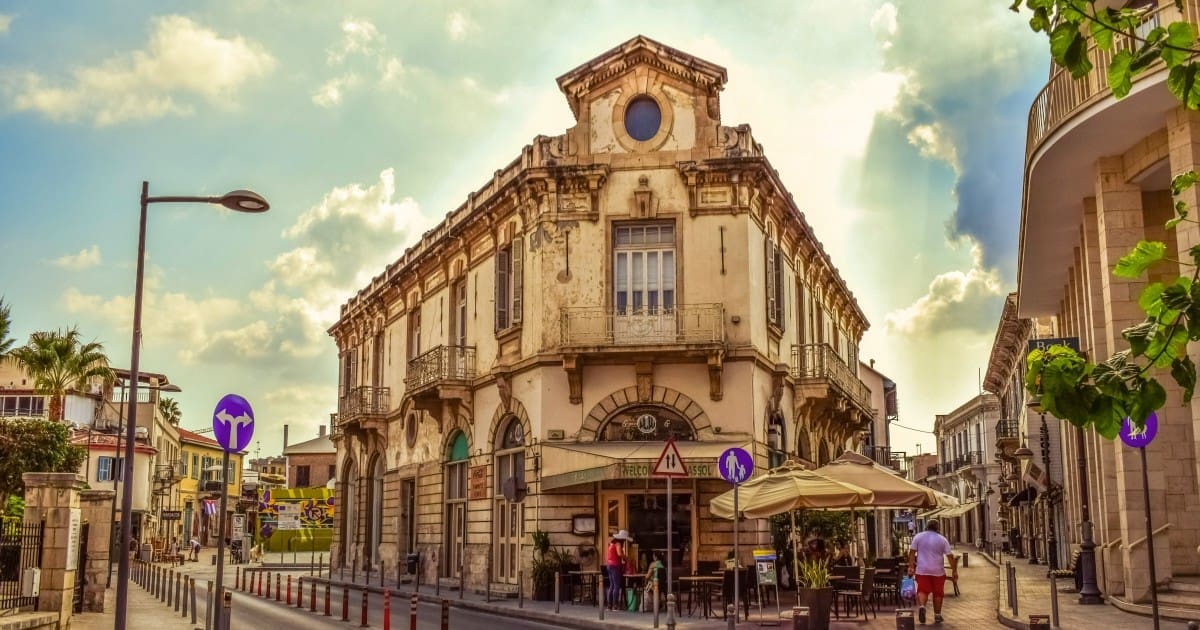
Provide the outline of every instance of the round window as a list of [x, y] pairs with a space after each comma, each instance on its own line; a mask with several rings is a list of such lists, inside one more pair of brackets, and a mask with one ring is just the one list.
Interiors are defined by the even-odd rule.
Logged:
[[625, 110], [625, 127], [629, 136], [638, 141], [647, 141], [651, 139], [658, 133], [662, 120], [662, 114], [656, 101], [648, 96], [638, 96], [628, 103]]
[[412, 448], [416, 445], [418, 436], [418, 416], [414, 413], [410, 413], [407, 419], [405, 428], [406, 432], [406, 442], [408, 447]]

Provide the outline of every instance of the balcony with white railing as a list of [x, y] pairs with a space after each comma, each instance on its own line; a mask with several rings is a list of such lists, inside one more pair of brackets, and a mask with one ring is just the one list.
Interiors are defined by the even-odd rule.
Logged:
[[704, 346], [723, 345], [725, 338], [723, 303], [678, 305], [671, 309], [622, 310], [600, 307], [563, 307], [561, 314], [561, 343], [564, 348], [623, 348], [633, 346]]
[[[1027, 161], [1050, 135], [1082, 109], [1110, 95], [1107, 77], [1109, 65], [1114, 55], [1123, 50], [1135, 51], [1140, 43], [1126, 35], [1116, 34], [1110, 51], [1101, 50], [1093, 41], [1086, 54], [1093, 64], [1092, 70], [1085, 76], [1077, 79], [1066, 69], [1052, 65], [1050, 79], [1035, 98], [1029, 112], [1027, 131]], [[1184, 0], [1182, 13], [1173, 1], [1164, 2], [1144, 13], [1134, 35], [1141, 38], [1157, 27], [1181, 20], [1200, 25], [1200, 0]], [[1144, 79], [1162, 65], [1160, 61], [1155, 61], [1155, 65], [1139, 74], [1135, 81]]]

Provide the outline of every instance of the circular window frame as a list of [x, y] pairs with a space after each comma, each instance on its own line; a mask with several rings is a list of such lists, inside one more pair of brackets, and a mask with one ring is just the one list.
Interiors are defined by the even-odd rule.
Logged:
[[[670, 135], [674, 121], [674, 112], [670, 105], [670, 101], [662, 94], [660, 89], [655, 88], [644, 91], [632, 90], [621, 94], [614, 105], [612, 112], [612, 124], [615, 137], [620, 145], [628, 151], [636, 153], [645, 153], [657, 150], [662, 146]], [[625, 126], [625, 117], [628, 106], [634, 101], [641, 98], [651, 99], [658, 107], [660, 114], [660, 124], [657, 133], [648, 140], [640, 141], [630, 136]]]
[[406, 418], [405, 431], [405, 436], [407, 447], [411, 449], [416, 446], [419, 432], [418, 428], [419, 422], [417, 412], [410, 412]]

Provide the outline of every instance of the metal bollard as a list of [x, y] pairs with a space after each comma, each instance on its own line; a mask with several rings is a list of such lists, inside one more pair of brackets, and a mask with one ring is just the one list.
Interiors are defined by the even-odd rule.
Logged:
[[331, 589], [330, 584], [326, 583], [324, 593], [325, 594], [324, 609], [324, 616], [329, 617], [331, 615], [330, 593]]
[[459, 599], [462, 600], [465, 595], [465, 564], [460, 564], [460, 570]]
[[554, 575], [554, 597], [555, 607], [554, 614], [560, 614], [560, 599], [561, 577], [561, 571], [556, 571]]
[[418, 563], [417, 571], [415, 577], [415, 592], [419, 594], [420, 590], [422, 577], [422, 573], [421, 568], [419, 562]]
[[292, 601], [292, 576], [289, 574], [287, 577], [286, 585], [287, 589], [286, 594], [286, 605], [291, 607]]
[[383, 630], [390, 630], [390, 589], [384, 589], [383, 594]]
[[968, 559], [969, 561], [969, 552], [964, 551], [962, 554], [962, 567], [966, 568], [967, 567], [969, 566]]
[[674, 593], [669, 593], [667, 596], [667, 617], [666, 626], [667, 630], [675, 630], [676, 625], [676, 621], [674, 616], [677, 605], [676, 601], [676, 597]]
[[197, 622], [197, 611], [196, 588], [195, 578], [190, 578], [190, 593], [191, 611], [190, 622], [194, 628]]
[[235, 568], [235, 589], [240, 589], [241, 579], [242, 575], [240, 565]]
[[1050, 619], [1048, 615], [1038, 614], [1029, 614], [1028, 630], [1050, 630]]
[[190, 578], [188, 576], [184, 575], [182, 579], [183, 586], [183, 590], [180, 597], [177, 598], [177, 601], [181, 599], [180, 604], [182, 608], [181, 617], [185, 619], [188, 615], [188, 595]]
[[208, 580], [208, 586], [206, 596], [205, 627], [208, 630], [213, 627], [213, 620], [214, 616], [213, 611], [213, 606], [214, 584], [213, 580]]
[[177, 574], [174, 587], [174, 595], [173, 599], [174, 611], [178, 612], [180, 608], [180, 598], [181, 588], [182, 574]]
[[362, 594], [361, 619], [360, 628], [368, 628], [368, 590], [364, 587]]
[[263, 594], [262, 586], [262, 582], [263, 572], [261, 569], [256, 575], [257, 579], [256, 578], [257, 585], [256, 589], [257, 589], [256, 595], [261, 598]]
[[896, 611], [896, 630], [915, 630], [915, 609], [900, 609]]
[[231, 627], [230, 622], [231, 618], [232, 600], [232, 592], [224, 589], [223, 594], [220, 628], [222, 630], [229, 630]]
[[810, 609], [806, 606], [796, 606], [792, 608], [792, 630], [810, 630]]
[[523, 576], [523, 570], [518, 568], [517, 575], [518, 606], [518, 607], [523, 609], [524, 605]]
[[737, 612], [733, 604], [727, 604], [726, 609], [727, 629], [732, 630], [736, 627], [737, 621]]
[[281, 575], [277, 573], [276, 575], [275, 588], [275, 601], [277, 602], [281, 601]]
[[342, 621], [349, 621], [349, 596], [347, 587], [343, 586], [342, 609]]
[[1056, 581], [1056, 577], [1052, 569], [1049, 573], [1051, 594], [1051, 619], [1052, 627], [1058, 628], [1060, 619], [1059, 615], [1058, 594]]
[[602, 576], [597, 578], [596, 597], [597, 606], [599, 611], [599, 620], [605, 620], [605, 611], [608, 603], [605, 598], [603, 580]]
[[311, 584], [310, 593], [310, 612], [315, 613], [317, 609], [317, 594], [316, 589], [317, 585], [315, 581]]
[[166, 601], [167, 570], [165, 568], [159, 567], [159, 574], [156, 586], [156, 597], [162, 602]]
[[440, 598], [441, 582], [441, 558], [439, 557], [436, 564], [435, 592], [435, 597]]
[[444, 599], [441, 602], [441, 617], [440, 630], [449, 630], [449, 601]]
[[657, 589], [656, 588], [651, 591], [653, 599], [653, 628], [659, 628], [659, 601]]
[[169, 572], [169, 576], [166, 585], [166, 594], [164, 599], [168, 607], [173, 606], [173, 584], [177, 583], [177, 577], [175, 574], [173, 568]]
[[272, 573], [268, 572], [266, 578], [266, 591], [265, 598], [270, 600], [271, 596], [271, 574]]
[[[302, 576], [297, 579], [296, 600], [296, 605], [298, 609], [303, 609], [303, 580]], [[290, 594], [290, 584], [289, 586], [289, 596]]]
[[417, 615], [419, 596], [415, 593], [411, 596], [410, 605], [410, 630], [417, 630]]

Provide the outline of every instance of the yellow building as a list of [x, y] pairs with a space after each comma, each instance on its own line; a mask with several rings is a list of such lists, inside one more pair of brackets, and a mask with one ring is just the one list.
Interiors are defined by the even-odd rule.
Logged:
[[[341, 357], [339, 410], [333, 437], [337, 450], [335, 561], [350, 566], [376, 565], [393, 574], [405, 553], [420, 552], [426, 577], [462, 577], [479, 589], [489, 571], [499, 585], [515, 585], [536, 531], [547, 531], [551, 546], [569, 548], [584, 567], [594, 567], [607, 535], [628, 528], [644, 552], [666, 547], [665, 482], [648, 476], [668, 437], [675, 439], [691, 475], [674, 483], [673, 553], [676, 566], [695, 568], [724, 559], [732, 544], [732, 522], [710, 518], [708, 501], [730, 487], [718, 475], [717, 458], [730, 446], [748, 449], [760, 468], [789, 458], [823, 464], [857, 442], [872, 422], [871, 393], [858, 376], [858, 344], [869, 323], [747, 125], [723, 126], [719, 114], [726, 69], [639, 36], [557, 79], [577, 123], [560, 136], [539, 136], [347, 303], [331, 330]], [[770, 539], [766, 524], [754, 522], [743, 529], [744, 550]]]
[[[222, 448], [214, 439], [180, 428], [179, 433], [183, 456], [181, 464], [185, 473], [179, 485], [180, 502], [182, 509], [183, 534], [186, 541], [196, 537], [203, 545], [215, 545], [220, 502]], [[241, 496], [241, 473], [243, 453], [231, 453], [227, 472], [230, 482], [225, 486], [228, 493], [227, 515], [233, 514]], [[226, 536], [231, 530], [231, 519], [226, 518]]]

